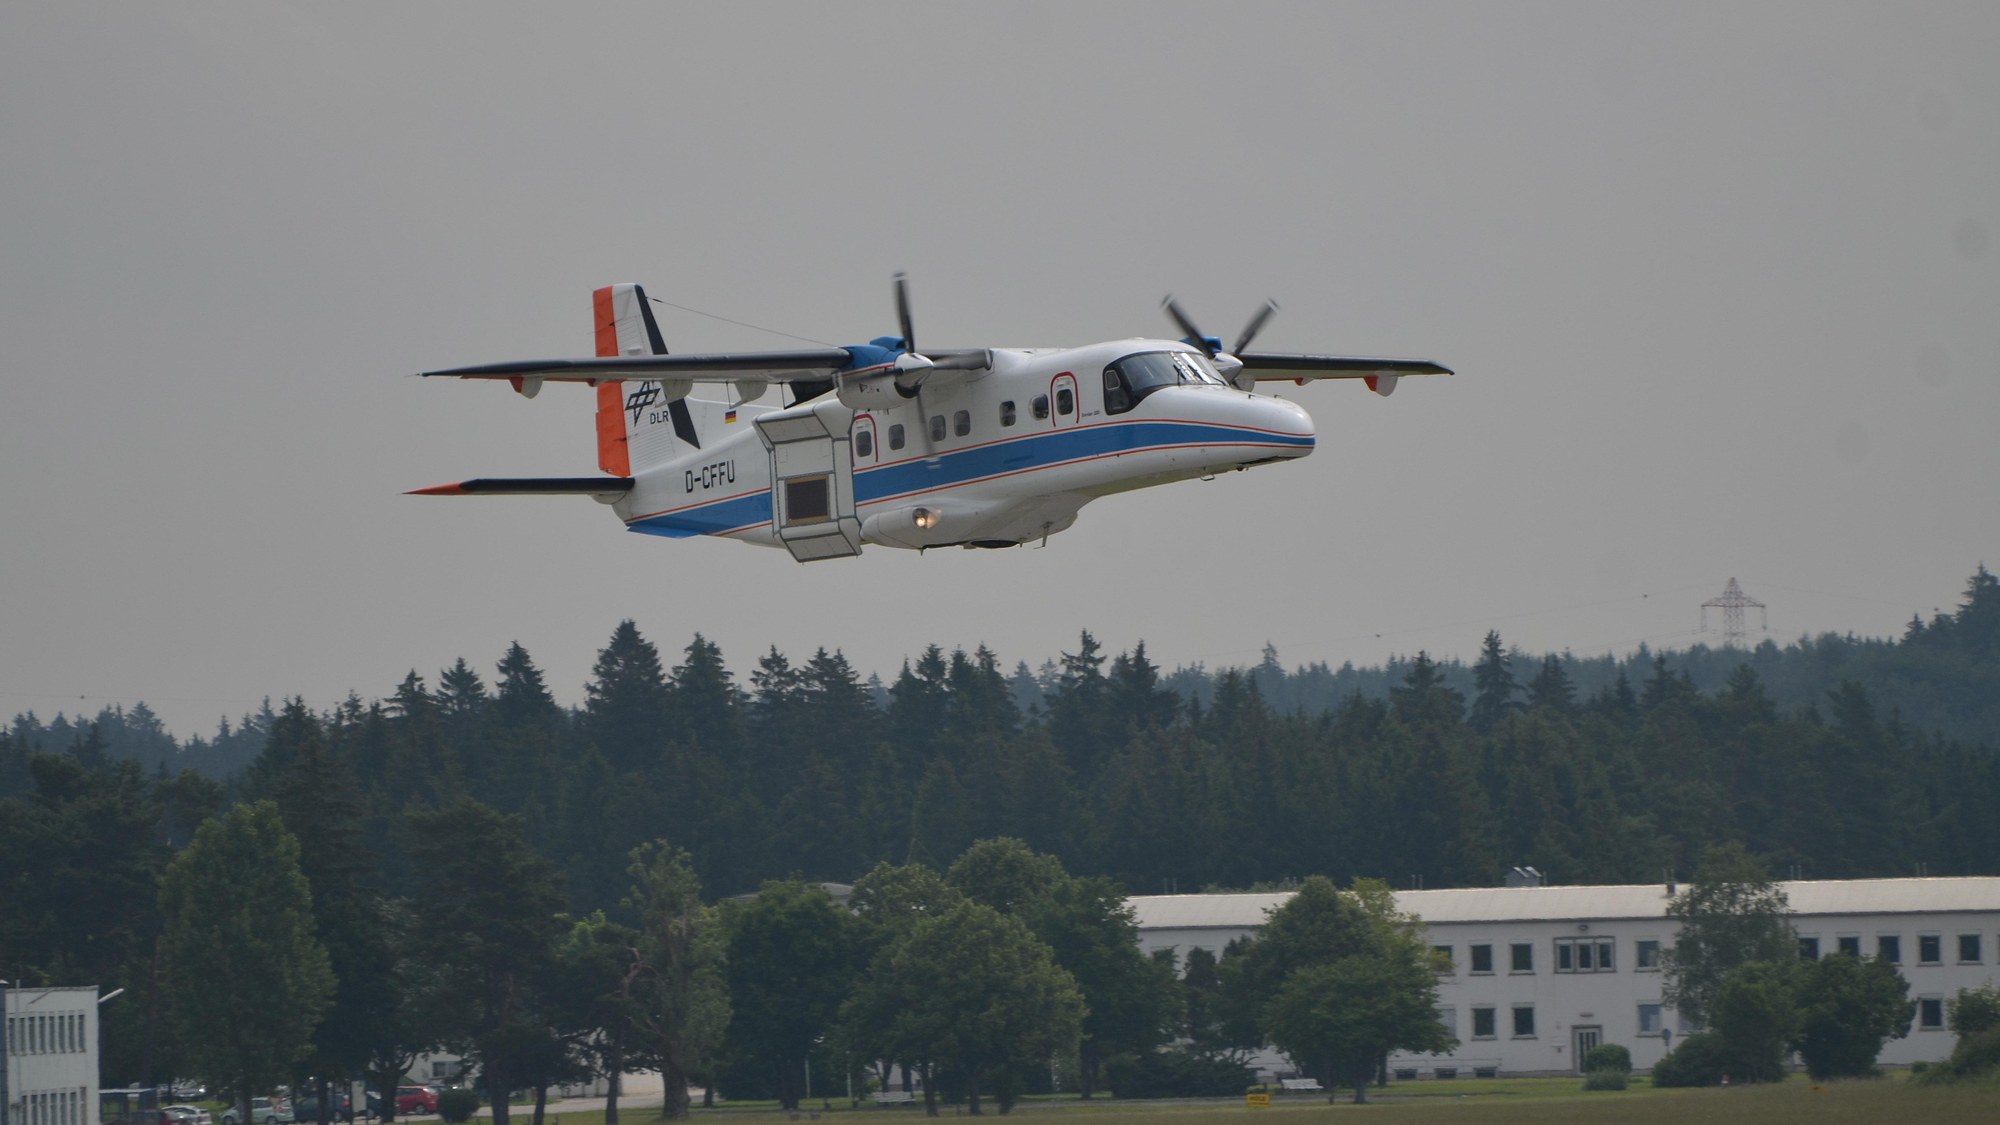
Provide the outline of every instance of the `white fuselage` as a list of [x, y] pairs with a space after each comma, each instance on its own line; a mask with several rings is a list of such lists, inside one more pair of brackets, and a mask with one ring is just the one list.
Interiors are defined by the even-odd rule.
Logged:
[[[906, 548], [952, 545], [1004, 546], [1033, 541], [1067, 528], [1087, 501], [1121, 491], [1306, 455], [1314, 448], [1314, 428], [1305, 410], [1286, 400], [1250, 393], [1196, 375], [1213, 373], [1199, 353], [1179, 341], [1125, 340], [1071, 349], [995, 349], [990, 368], [963, 379], [934, 380], [911, 397], [877, 396], [871, 409], [834, 408], [847, 427], [844, 441], [833, 446], [851, 477], [851, 502], [864, 542]], [[768, 407], [745, 406], [738, 421], [722, 425], [723, 407], [690, 401], [710, 420], [702, 447], [634, 473], [633, 488], [614, 505], [631, 530], [668, 536], [719, 535], [767, 545], [781, 545], [773, 520], [773, 451], [759, 436], [756, 419], [776, 413]], [[1146, 366], [1180, 367], [1184, 380], [1136, 386]]]

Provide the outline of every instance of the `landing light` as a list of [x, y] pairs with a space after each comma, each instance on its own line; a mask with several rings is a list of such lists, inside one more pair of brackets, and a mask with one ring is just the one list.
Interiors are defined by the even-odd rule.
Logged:
[[927, 530], [939, 525], [941, 514], [925, 507], [918, 507], [913, 510], [912, 519], [914, 526], [919, 529]]

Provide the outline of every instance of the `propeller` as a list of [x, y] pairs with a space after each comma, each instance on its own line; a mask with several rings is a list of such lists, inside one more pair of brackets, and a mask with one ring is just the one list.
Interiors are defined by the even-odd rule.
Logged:
[[[1213, 360], [1222, 350], [1219, 338], [1205, 335], [1172, 297], [1168, 295], [1163, 302], [1163, 308], [1182, 331], [1187, 342], [1203, 349]], [[1241, 333], [1233, 352], [1239, 353], [1246, 349], [1278, 307], [1275, 300], [1267, 300], [1252, 317]]]
[[1203, 333], [1185, 313], [1170, 295], [1163, 300], [1163, 308], [1182, 331], [1187, 342], [1203, 349], [1211, 359], [1219, 352], [1219, 342]]
[[1235, 354], [1240, 354], [1248, 348], [1251, 342], [1273, 313], [1277, 312], [1278, 306], [1276, 300], [1268, 299], [1256, 312], [1243, 330], [1236, 345], [1231, 351]]
[[900, 271], [894, 274], [894, 291], [904, 350], [911, 353], [916, 352], [906, 273]]

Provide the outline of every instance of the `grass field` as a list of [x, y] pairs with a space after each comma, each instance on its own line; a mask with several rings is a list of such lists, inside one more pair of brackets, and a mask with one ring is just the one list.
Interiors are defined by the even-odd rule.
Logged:
[[[1372, 1093], [1368, 1106], [1282, 1096], [1268, 1109], [1251, 1109], [1234, 1102], [1132, 1102], [1031, 1099], [1018, 1105], [1012, 1117], [1087, 1116], [1107, 1125], [1353, 1125], [1363, 1116], [1390, 1125], [1442, 1122], [1451, 1125], [1574, 1125], [1709, 1122], [1749, 1125], [1839, 1125], [1855, 1123], [1898, 1125], [1993, 1125], [2000, 1122], [2000, 1083], [1943, 1087], [1914, 1086], [1900, 1079], [1813, 1084], [1799, 1077], [1776, 1085], [1697, 1089], [1653, 1090], [1641, 1080], [1626, 1092], [1582, 1093], [1578, 1078], [1483, 1080], [1400, 1084]], [[821, 1116], [851, 1125], [921, 1125], [922, 1108], [869, 1109], [837, 1109]], [[695, 1111], [694, 1117], [788, 1120], [790, 1116], [766, 1103]], [[552, 1114], [548, 1125], [602, 1125], [602, 1112]], [[656, 1110], [624, 1108], [620, 1125], [649, 1125]], [[514, 1122], [526, 1125], [529, 1115], [516, 1108]], [[959, 1116], [963, 1109], [945, 1106], [944, 1116]]]

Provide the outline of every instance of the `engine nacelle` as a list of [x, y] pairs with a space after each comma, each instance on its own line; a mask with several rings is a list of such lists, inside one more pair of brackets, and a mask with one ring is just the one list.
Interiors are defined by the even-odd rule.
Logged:
[[851, 409], [858, 411], [884, 411], [904, 404], [907, 400], [897, 388], [895, 372], [886, 371], [859, 377], [841, 379], [836, 392], [840, 402]]

